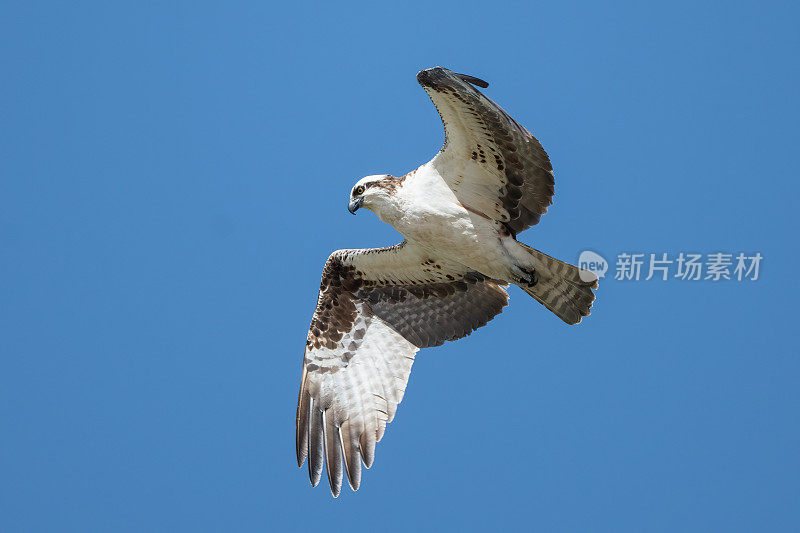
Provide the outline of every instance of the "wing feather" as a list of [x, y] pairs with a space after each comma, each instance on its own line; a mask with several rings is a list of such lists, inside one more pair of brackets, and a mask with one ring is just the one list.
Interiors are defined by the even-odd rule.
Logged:
[[505, 224], [510, 231], [516, 234], [536, 224], [551, 204], [554, 191], [554, 178], [549, 158], [538, 140], [499, 106], [483, 94], [461, 75], [439, 66], [419, 72], [417, 79], [436, 106], [445, 128], [445, 143], [440, 152], [429, 163], [450, 186], [463, 205]]
[[323, 467], [323, 411], [315, 406], [313, 398], [310, 401], [310, 407], [308, 451], [308, 455], [309, 475], [312, 486], [316, 486], [319, 482], [321, 478]]
[[404, 395], [416, 352], [422, 347], [433, 346], [465, 336], [497, 315], [507, 303], [507, 295], [499, 283], [457, 265], [439, 261], [417, 246], [403, 242], [397, 246], [368, 250], [342, 250], [331, 255], [325, 266], [316, 309], [308, 334], [296, 418], [296, 441], [298, 465], [307, 457], [312, 485], [319, 483], [325, 463], [332, 494], [339, 495], [345, 472], [352, 489], [357, 490], [361, 481], [361, 460], [368, 469], [374, 461], [375, 444], [383, 437], [387, 423], [391, 422]]
[[375, 435], [364, 432], [359, 438], [360, 452], [364, 465], [367, 469], [371, 468], [374, 461], [375, 450], [377, 439]]
[[322, 413], [323, 427], [323, 431], [325, 443], [325, 460], [327, 468], [327, 472], [332, 494], [336, 498], [340, 493], [343, 479], [342, 460], [342, 451], [340, 445], [340, 439], [339, 430], [334, 421], [333, 413], [330, 413], [326, 416], [327, 411]]
[[361, 477], [361, 465], [358, 435], [358, 429], [353, 427], [351, 420], [347, 420], [340, 428], [341, 445], [343, 452], [343, 457], [345, 464], [345, 468], [350, 486], [355, 491], [359, 489]]
[[308, 454], [309, 411], [311, 399], [306, 389], [307, 372], [304, 366], [302, 374], [298, 402], [296, 421], [296, 450], [298, 467], [302, 466]]

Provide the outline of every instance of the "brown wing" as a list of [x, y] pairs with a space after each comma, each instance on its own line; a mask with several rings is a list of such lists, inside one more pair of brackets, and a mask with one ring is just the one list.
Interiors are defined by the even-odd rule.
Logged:
[[375, 443], [381, 439], [387, 423], [391, 421], [403, 396], [415, 354], [419, 349], [463, 337], [489, 321], [507, 304], [507, 295], [501, 284], [465, 269], [436, 260], [417, 247], [404, 242], [394, 247], [366, 250], [345, 250], [334, 252], [325, 264], [317, 306], [308, 335], [297, 412], [297, 459], [300, 467], [308, 456], [311, 485], [319, 483], [325, 462], [332, 493], [338, 496], [345, 470], [354, 491], [360, 486], [361, 459], [368, 468], [373, 463]]
[[536, 224], [552, 203], [554, 184], [552, 168], [548, 156], [536, 138], [495, 103], [468, 82], [478, 83], [482, 80], [457, 74], [440, 66], [419, 72], [417, 79], [437, 108], [445, 128], [445, 142], [443, 148], [430, 163], [448, 183], [461, 203], [507, 225], [508, 229], [516, 234]]

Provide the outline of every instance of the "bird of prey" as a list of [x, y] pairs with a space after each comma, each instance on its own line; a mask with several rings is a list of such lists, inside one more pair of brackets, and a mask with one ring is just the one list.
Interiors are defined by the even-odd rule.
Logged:
[[332, 494], [339, 496], [345, 471], [353, 491], [359, 489], [362, 461], [368, 469], [373, 463], [375, 448], [402, 399], [417, 350], [465, 337], [500, 313], [509, 300], [504, 287], [515, 284], [568, 324], [576, 324], [589, 314], [598, 280], [592, 273], [553, 258], [516, 240], [519, 233], [537, 223], [553, 201], [554, 181], [550, 159], [537, 139], [478, 89], [489, 85], [480, 79], [437, 67], [418, 72], [417, 80], [433, 102], [445, 127], [445, 143], [434, 159], [403, 176], [373, 175], [360, 179], [350, 191], [348, 210], [354, 215], [359, 208], [369, 209], [404, 236], [402, 243], [385, 248], [340, 250], [331, 254], [324, 267], [315, 313], [307, 337], [296, 417], [296, 448], [298, 467], [308, 458], [311, 485], [318, 485], [325, 463]]

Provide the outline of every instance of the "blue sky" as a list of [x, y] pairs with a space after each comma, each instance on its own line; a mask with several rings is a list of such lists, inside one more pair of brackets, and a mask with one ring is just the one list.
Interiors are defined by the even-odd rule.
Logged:
[[[467, 2], [342, 5], [302, 3], [18, 3], [0, 7], [0, 151], [0, 528], [4, 531], [161, 531], [372, 530], [509, 527], [553, 531], [794, 531], [798, 530], [800, 362], [795, 332], [798, 174], [798, 9], [795, 3], [518, 3], [501, 6]], [[354, 218], [345, 211], [349, 187], [364, 174], [406, 172], [431, 158], [444, 139], [436, 112], [415, 80], [416, 71], [438, 64], [491, 81], [487, 92], [542, 141], [556, 168], [556, 196], [550, 213], [519, 239], [573, 263], [583, 249], [595, 250], [613, 263], [618, 253], [759, 252], [764, 256], [758, 281], [615, 281], [612, 269], [601, 283], [593, 315], [578, 327], [568, 327], [516, 288], [502, 316], [465, 340], [419, 352], [407, 393], [357, 494], [346, 488], [336, 501], [324, 485], [313, 490], [294, 460], [294, 416], [304, 340], [325, 258], [334, 249], [394, 244], [400, 237], [367, 211]]]

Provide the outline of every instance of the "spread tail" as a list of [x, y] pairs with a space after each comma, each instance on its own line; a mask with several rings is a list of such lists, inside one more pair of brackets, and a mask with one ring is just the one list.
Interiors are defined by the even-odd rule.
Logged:
[[530, 252], [534, 259], [536, 275], [536, 283], [531, 285], [519, 285], [522, 289], [568, 324], [578, 324], [582, 318], [589, 315], [595, 296], [592, 290], [598, 288], [598, 279], [593, 273], [553, 258], [535, 249], [522, 245]]

